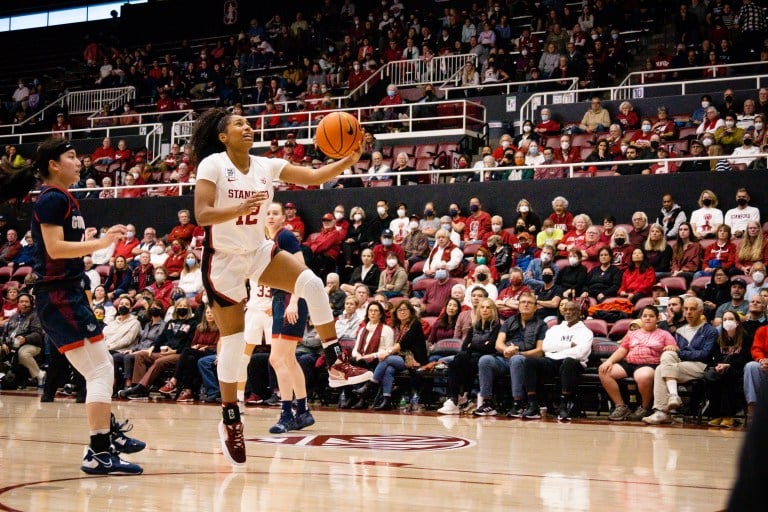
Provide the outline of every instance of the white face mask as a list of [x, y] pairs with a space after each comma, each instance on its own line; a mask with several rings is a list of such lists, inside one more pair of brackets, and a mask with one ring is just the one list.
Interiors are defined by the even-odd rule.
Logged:
[[452, 229], [452, 225], [450, 224], [443, 224], [441, 225], [442, 229], [443, 229], [449, 232], [451, 232]]
[[406, 210], [404, 209], [398, 209], [397, 212], [398, 217], [401, 218], [405, 217], [406, 213]]
[[507, 140], [501, 142], [501, 146], [503, 149], [507, 149], [510, 145], [509, 141], [505, 141]]
[[523, 132], [525, 133], [529, 133], [531, 131], [531, 127], [530, 125], [527, 125], [523, 126]]
[[551, 261], [551, 255], [548, 253], [542, 253], [540, 258], [543, 263], [547, 263]]
[[495, 233], [501, 232], [502, 226], [497, 224], [492, 224], [492, 231]]
[[164, 274], [160, 273], [157, 273], [154, 275], [155, 281], [161, 282], [164, 281], [166, 276]]
[[377, 207], [377, 213], [381, 216], [383, 216], [384, 215], [386, 211], [384, 207]]
[[542, 114], [541, 117], [542, 121], [545, 122], [549, 120], [550, 116], [546, 114]]
[[571, 266], [575, 266], [579, 264], [579, 259], [576, 257], [569, 257], [568, 259], [569, 263]]
[[339, 221], [343, 219], [344, 218], [344, 214], [340, 212], [334, 212], [334, 216], [337, 221]]
[[362, 214], [357, 213], [357, 214], [354, 215], [353, 218], [355, 222], [360, 222], [362, 219]]
[[388, 259], [387, 262], [387, 266], [391, 268], [395, 267], [397, 264], [397, 260], [395, 259]]
[[728, 128], [732, 128], [734, 126], [734, 122], [729, 120], [730, 121], [725, 121], [725, 126]]
[[520, 206], [519, 211], [519, 212], [524, 213], [526, 213], [530, 211], [530, 209], [528, 206], [522, 205], [524, 206]]
[[706, 138], [702, 140], [702, 144], [706, 147], [712, 146], [713, 140], [709, 138]]
[[708, 108], [710, 106], [710, 102], [708, 101], [702, 101], [701, 104], [701, 108], [704, 109]]
[[765, 273], [761, 271], [755, 271], [751, 273], [751, 276], [754, 282], [759, 284], [763, 282], [765, 278]]
[[151, 252], [154, 254], [158, 255], [163, 254], [164, 250], [165, 249], [157, 245], [156, 245], [152, 247]]
[[409, 227], [411, 230], [415, 230], [418, 229], [419, 225], [420, 224], [416, 221], [412, 221], [409, 223]]
[[727, 319], [729, 320], [724, 320], [722, 324], [724, 330], [728, 332], [732, 332], [737, 328], [738, 324], [735, 320]]
[[764, 125], [763, 123], [755, 123], [754, 126], [756, 131], [760, 131], [763, 129]]
[[561, 149], [564, 150], [568, 150], [570, 147], [570, 143], [566, 142], [562, 142], [560, 145]]

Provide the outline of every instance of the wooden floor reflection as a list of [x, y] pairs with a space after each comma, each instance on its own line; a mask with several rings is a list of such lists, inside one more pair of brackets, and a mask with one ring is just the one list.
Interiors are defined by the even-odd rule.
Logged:
[[316, 425], [302, 432], [273, 437], [266, 432], [276, 418], [277, 409], [250, 408], [246, 417], [248, 465], [234, 470], [219, 453], [216, 432], [218, 413], [216, 406], [146, 402], [115, 402], [117, 418], [129, 418], [135, 426], [132, 434], [148, 443], [148, 449], [125, 458], [142, 464], [146, 472], [140, 477], [92, 477], [78, 471], [84, 444], [84, 407], [69, 400], [40, 404], [37, 395], [0, 394], [0, 510], [41, 511], [304, 511], [476, 511], [698, 511], [723, 509], [731, 486], [743, 432], [680, 426], [659, 427], [591, 421], [562, 424], [550, 420], [526, 422], [504, 418], [445, 417], [430, 413], [391, 413], [315, 411]]

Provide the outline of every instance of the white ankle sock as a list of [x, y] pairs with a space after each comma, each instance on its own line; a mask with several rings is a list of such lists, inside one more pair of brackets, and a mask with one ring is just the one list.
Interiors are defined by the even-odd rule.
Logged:
[[666, 379], [666, 384], [669, 394], [673, 395], [677, 395], [678, 393], [678, 383], [676, 379]]

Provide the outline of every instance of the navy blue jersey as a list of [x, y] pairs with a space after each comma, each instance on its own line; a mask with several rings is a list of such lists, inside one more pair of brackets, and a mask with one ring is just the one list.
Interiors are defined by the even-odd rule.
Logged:
[[[274, 240], [275, 245], [282, 251], [294, 254], [301, 251], [301, 244], [295, 235], [290, 231], [282, 227], [275, 237]], [[277, 296], [278, 300], [282, 301], [287, 299], [288, 294], [284, 291], [274, 288], [272, 289], [273, 299]]]
[[84, 266], [82, 258], [52, 259], [48, 253], [42, 235], [41, 224], [63, 226], [64, 240], [68, 242], [79, 242], [83, 240], [85, 229], [85, 222], [79, 209], [79, 203], [68, 191], [57, 187], [44, 186], [34, 207], [34, 213], [31, 228], [34, 244], [34, 271], [37, 276], [37, 283], [72, 282], [82, 280], [84, 276]]

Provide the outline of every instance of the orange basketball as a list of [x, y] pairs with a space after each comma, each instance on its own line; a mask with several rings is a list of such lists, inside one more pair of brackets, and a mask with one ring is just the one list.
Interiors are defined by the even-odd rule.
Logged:
[[357, 119], [347, 112], [332, 112], [324, 117], [317, 126], [316, 137], [318, 147], [327, 157], [335, 159], [341, 159], [351, 154], [358, 148], [363, 136], [363, 131]]

